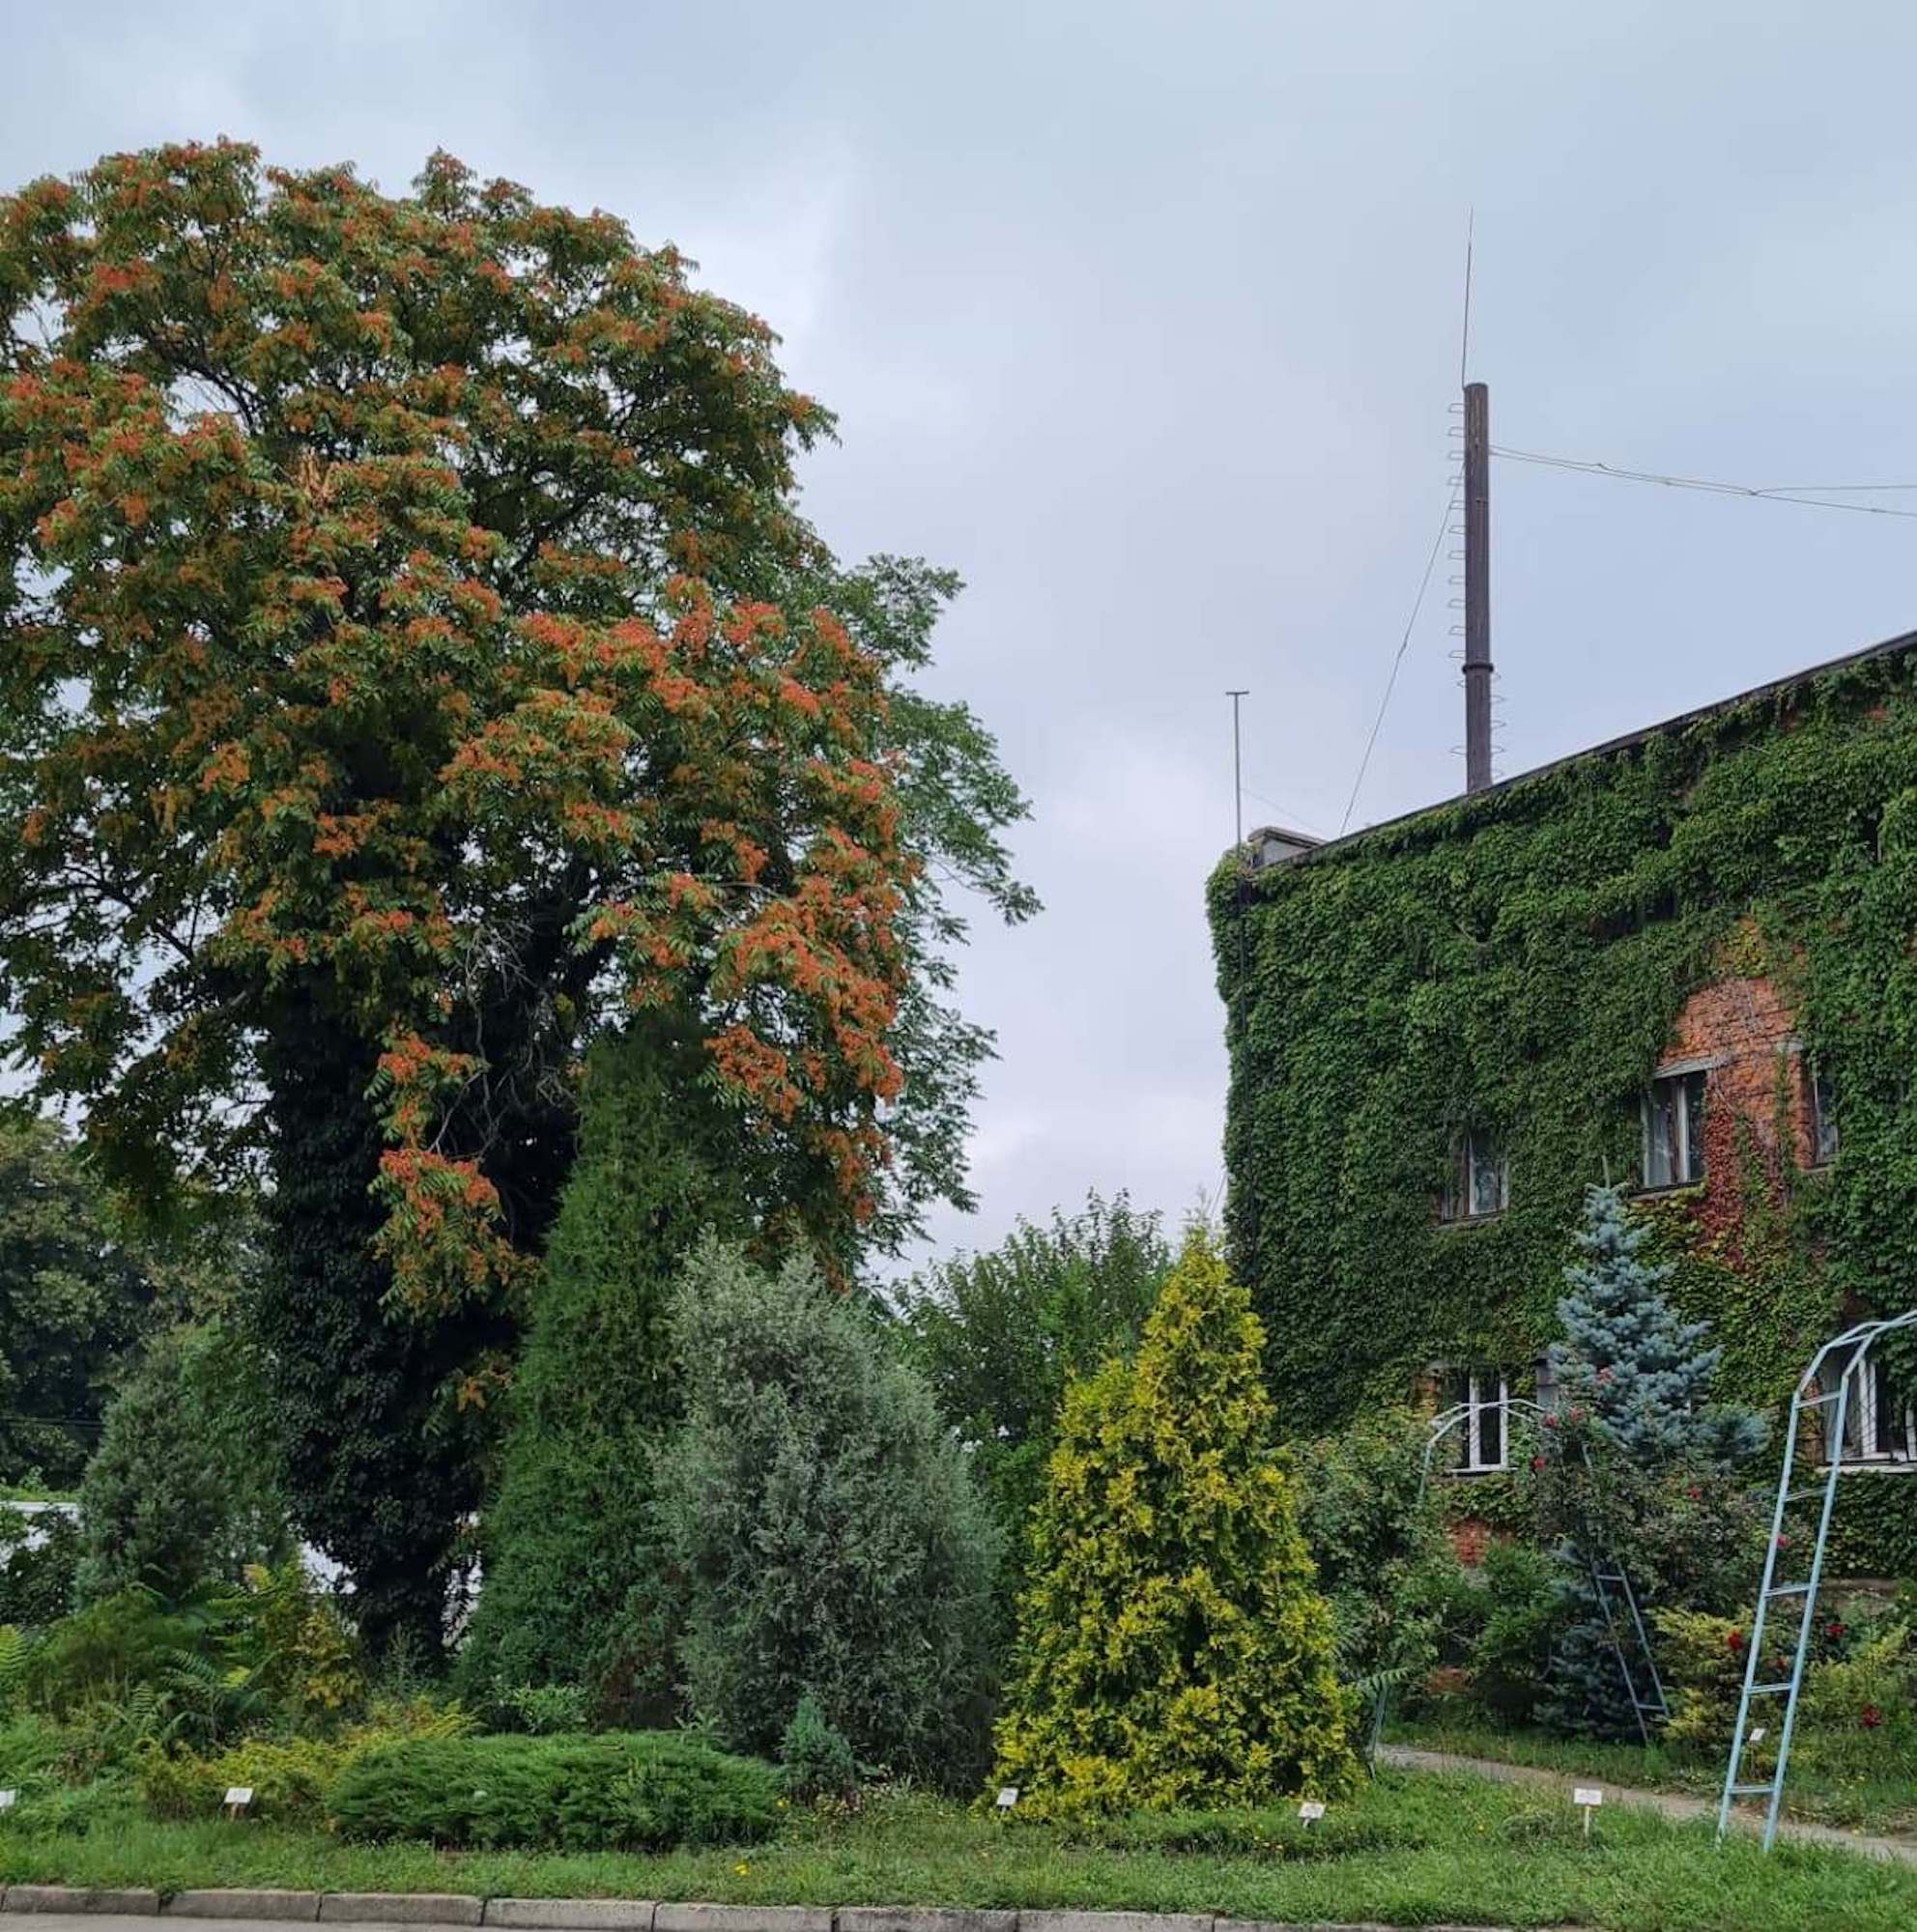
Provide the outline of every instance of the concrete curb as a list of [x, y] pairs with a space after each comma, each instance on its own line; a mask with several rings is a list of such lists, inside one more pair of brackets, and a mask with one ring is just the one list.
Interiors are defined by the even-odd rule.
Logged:
[[268, 1919], [314, 1923], [320, 1916], [322, 1896], [319, 1892], [272, 1889], [203, 1889], [184, 1890], [168, 1897], [161, 1908], [164, 1915], [186, 1918]]
[[8, 1888], [0, 1904], [10, 1913], [37, 1913], [138, 1916], [157, 1915], [159, 1908], [158, 1891], [151, 1889], [95, 1889], [59, 1886], [16, 1885]]
[[421, 1923], [475, 1926], [481, 1924], [484, 1900], [474, 1895], [435, 1893], [329, 1893], [321, 1897], [318, 1917], [321, 1922]]
[[[0, 1892], [0, 1912], [221, 1919], [275, 1919], [299, 1922], [496, 1926], [525, 1932], [1401, 1932], [1383, 1925], [1344, 1923], [1333, 1925], [1235, 1919], [1209, 1915], [898, 1906], [753, 1906], [697, 1902], [666, 1903], [615, 1899], [519, 1899], [439, 1893], [316, 1893], [268, 1889], [209, 1889], [178, 1892], [163, 1902], [156, 1889], [17, 1885]], [[1506, 1927], [1430, 1927], [1427, 1932], [1507, 1932]]]
[[542, 1899], [492, 1898], [485, 1902], [483, 1923], [488, 1927], [526, 1928], [526, 1932], [653, 1932], [656, 1906], [653, 1902], [614, 1899]]

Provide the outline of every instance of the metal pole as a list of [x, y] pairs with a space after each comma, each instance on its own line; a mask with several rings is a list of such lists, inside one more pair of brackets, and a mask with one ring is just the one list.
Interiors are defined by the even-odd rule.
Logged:
[[1235, 811], [1235, 848], [1244, 846], [1242, 801], [1243, 797], [1240, 724], [1241, 699], [1250, 692], [1246, 689], [1227, 691], [1233, 705], [1234, 794]]
[[1488, 386], [1480, 382], [1464, 387], [1465, 601], [1466, 790], [1473, 793], [1491, 784], [1491, 683], [1489, 571], [1489, 459]]

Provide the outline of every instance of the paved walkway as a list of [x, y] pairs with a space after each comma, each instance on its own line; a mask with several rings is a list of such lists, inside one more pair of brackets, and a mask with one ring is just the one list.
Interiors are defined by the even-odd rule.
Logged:
[[[1546, 1769], [1387, 1744], [1379, 1748], [1380, 1760], [1400, 1768], [1430, 1772], [1467, 1773], [1501, 1781], [1549, 1788], [1568, 1796], [1578, 1778]], [[1917, 1866], [1917, 1841], [1784, 1818], [1779, 1821], [1778, 1835], [1802, 1842], [1827, 1845]], [[1657, 1810], [1670, 1819], [1684, 1821], [1705, 1820], [1715, 1825], [1718, 1802], [1691, 1796], [1613, 1785], [1594, 1778], [1587, 1781], [1602, 1783], [1606, 1803]], [[1762, 1815], [1743, 1807], [1732, 1807], [1732, 1827], [1755, 1833], [1762, 1832]]]

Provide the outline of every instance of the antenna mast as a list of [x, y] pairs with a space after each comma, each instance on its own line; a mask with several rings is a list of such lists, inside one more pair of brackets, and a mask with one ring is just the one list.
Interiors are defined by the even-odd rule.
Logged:
[[1464, 677], [1466, 700], [1466, 792], [1482, 790], [1491, 783], [1491, 680], [1489, 578], [1489, 426], [1488, 386], [1482, 383], [1467, 383], [1464, 389], [1465, 626]]

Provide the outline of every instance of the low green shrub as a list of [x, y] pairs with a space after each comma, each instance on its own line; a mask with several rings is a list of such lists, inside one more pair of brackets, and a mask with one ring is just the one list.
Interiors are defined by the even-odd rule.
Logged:
[[186, 1820], [216, 1818], [226, 1791], [237, 1785], [253, 1790], [251, 1816], [272, 1823], [318, 1824], [323, 1818], [326, 1793], [351, 1757], [351, 1747], [310, 1739], [276, 1740], [249, 1740], [209, 1756], [153, 1748], [141, 1754], [136, 1770], [136, 1786], [145, 1807], [157, 1817]]
[[801, 1802], [852, 1798], [858, 1790], [858, 1770], [852, 1749], [843, 1733], [827, 1721], [815, 1699], [809, 1691], [802, 1696], [784, 1734], [780, 1748], [781, 1781], [788, 1797]]
[[1375, 1811], [1336, 1806], [1316, 1824], [1305, 1824], [1292, 1807], [1086, 1813], [1044, 1823], [1062, 1844], [1125, 1852], [1288, 1860], [1350, 1856], [1358, 1853], [1412, 1849], [1436, 1841], [1428, 1818], [1421, 1813], [1393, 1816]]
[[589, 1701], [586, 1691], [576, 1685], [557, 1684], [501, 1686], [491, 1699], [491, 1717], [500, 1728], [540, 1737], [583, 1732], [588, 1728]]
[[50, 1626], [28, 1659], [24, 1678], [26, 1701], [62, 1719], [100, 1701], [124, 1698], [134, 1687], [157, 1685], [170, 1666], [190, 1650], [194, 1633], [185, 1621], [170, 1615], [151, 1592], [134, 1588], [102, 1600]]
[[411, 1741], [366, 1751], [348, 1764], [331, 1790], [327, 1808], [337, 1831], [354, 1839], [418, 1838], [455, 1847], [557, 1846], [571, 1849], [650, 1848], [753, 1839], [768, 1833], [778, 1817], [778, 1776], [770, 1765], [727, 1754], [689, 1737], [665, 1733], [612, 1733], [571, 1738], [499, 1736]]

